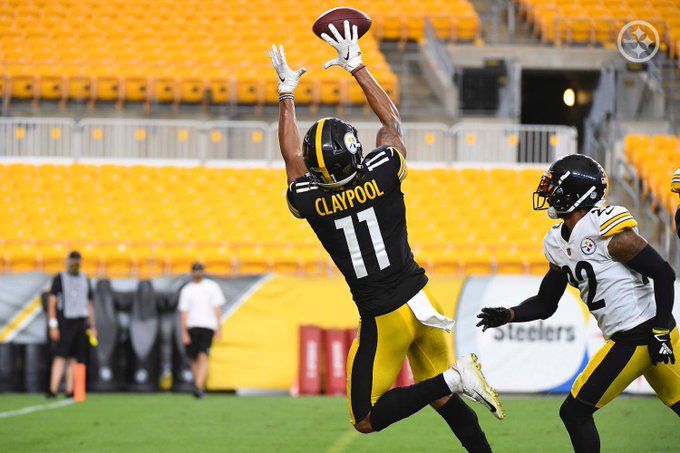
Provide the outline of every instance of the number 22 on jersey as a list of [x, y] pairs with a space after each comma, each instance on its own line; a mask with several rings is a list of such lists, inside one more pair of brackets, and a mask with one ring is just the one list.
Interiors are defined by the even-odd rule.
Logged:
[[590, 312], [606, 307], [605, 299], [594, 301], [596, 295], [598, 283], [594, 270], [591, 264], [586, 261], [579, 261], [576, 266], [574, 274], [568, 266], [563, 266], [562, 271], [566, 273], [569, 281], [574, 287], [578, 288], [580, 282], [584, 281], [583, 272], [585, 269], [588, 287], [588, 295], [586, 303]]
[[[352, 263], [356, 274], [357, 279], [366, 277], [368, 274], [359, 243], [353, 221], [352, 216], [348, 216], [335, 220], [336, 229], [343, 230], [350, 254]], [[390, 266], [389, 258], [386, 251], [385, 246], [376, 215], [373, 207], [357, 212], [358, 221], [366, 223], [376, 256], [380, 271]]]

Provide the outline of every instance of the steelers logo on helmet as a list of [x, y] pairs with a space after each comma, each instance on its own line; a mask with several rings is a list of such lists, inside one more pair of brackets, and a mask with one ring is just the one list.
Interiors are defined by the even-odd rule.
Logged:
[[581, 250], [584, 255], [591, 255], [595, 252], [597, 247], [595, 242], [593, 241], [589, 238], [585, 238], [581, 241], [580, 248]]
[[347, 132], [344, 136], [343, 140], [346, 147], [349, 152], [355, 155], [357, 151], [359, 146], [358, 141], [353, 132]]

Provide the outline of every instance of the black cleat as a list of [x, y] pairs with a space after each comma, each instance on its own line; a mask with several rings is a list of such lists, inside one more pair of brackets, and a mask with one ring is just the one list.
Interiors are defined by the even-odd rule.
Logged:
[[45, 396], [47, 400], [48, 399], [55, 399], [57, 398], [57, 394], [50, 391], [48, 391]]
[[196, 388], [193, 392], [193, 396], [197, 399], [202, 399], [205, 395], [203, 390]]

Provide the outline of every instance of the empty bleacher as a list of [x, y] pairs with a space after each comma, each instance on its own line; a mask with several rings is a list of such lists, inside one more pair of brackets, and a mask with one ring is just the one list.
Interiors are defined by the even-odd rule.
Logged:
[[573, 44], [599, 44], [616, 46], [619, 32], [622, 26], [633, 20], [643, 20], [649, 23], [658, 31], [662, 50], [668, 49], [671, 57], [677, 57], [680, 44], [680, 3], [676, 0], [596, 0], [592, 1], [578, 0], [519, 0], [519, 9], [533, 27], [534, 31], [545, 42]]
[[[271, 44], [285, 44], [291, 66], [306, 66], [312, 70], [303, 78], [296, 97], [297, 102], [307, 104], [364, 103], [362, 93], [342, 70], [322, 70], [322, 64], [333, 57], [333, 50], [311, 33], [311, 25], [318, 15], [342, 2], [313, 0], [280, 0], [275, 7], [263, 0], [0, 0], [0, 96], [16, 100], [111, 102], [121, 105], [127, 102], [264, 104], [277, 102], [276, 85], [267, 52]], [[398, 100], [398, 82], [378, 47], [378, 40], [420, 40], [424, 35], [425, 17], [429, 16], [437, 32], [443, 39], [472, 40], [479, 34], [479, 20], [468, 0], [404, 0], [395, 8], [395, 2], [359, 0], [352, 5], [367, 12], [375, 20], [372, 30], [361, 42], [365, 62], [393, 99]]]
[[626, 158], [635, 170], [642, 183], [643, 191], [642, 198], [651, 198], [669, 212], [674, 213], [677, 207], [677, 197], [670, 190], [670, 185], [673, 174], [680, 166], [680, 137], [671, 135], [658, 135], [654, 136], [631, 134], [624, 139], [624, 151]]
[[[94, 275], [125, 276], [148, 276], [186, 272], [191, 262], [201, 258], [214, 274], [258, 273], [272, 271], [317, 274], [332, 272], [328, 257], [317, 242], [306, 222], [294, 219], [287, 209], [284, 198], [286, 174], [280, 169], [251, 168], [167, 167], [75, 164], [67, 165], [0, 164], [0, 262], [8, 272], [39, 270], [52, 272], [62, 269], [64, 257], [70, 248], [79, 248], [84, 255], [84, 267]], [[542, 251], [542, 238], [552, 223], [545, 214], [531, 211], [531, 195], [541, 174], [538, 168], [512, 169], [475, 169], [471, 168], [411, 169], [405, 185], [410, 240], [418, 261], [432, 272], [444, 274], [529, 273], [544, 272], [546, 264]]]

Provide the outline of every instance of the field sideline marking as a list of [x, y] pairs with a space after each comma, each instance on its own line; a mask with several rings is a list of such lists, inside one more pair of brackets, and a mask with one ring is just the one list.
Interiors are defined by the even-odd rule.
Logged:
[[21, 330], [24, 327], [36, 317], [41, 307], [41, 298], [39, 297], [31, 301], [4, 326], [0, 332], [0, 343], [4, 342], [8, 342], [14, 338]]
[[243, 294], [223, 313], [220, 322], [223, 323], [229, 319], [246, 301], [268, 281], [273, 278], [274, 274], [266, 274], [257, 281]]
[[21, 409], [3, 412], [0, 413], [0, 419], [30, 414], [31, 413], [64, 407], [75, 403], [71, 398], [66, 400], [40, 405], [26, 407]]
[[341, 436], [340, 435], [332, 445], [328, 448], [327, 453], [339, 453], [346, 450], [346, 449], [353, 440], [359, 436], [357, 431], [354, 428], [346, 430]]

